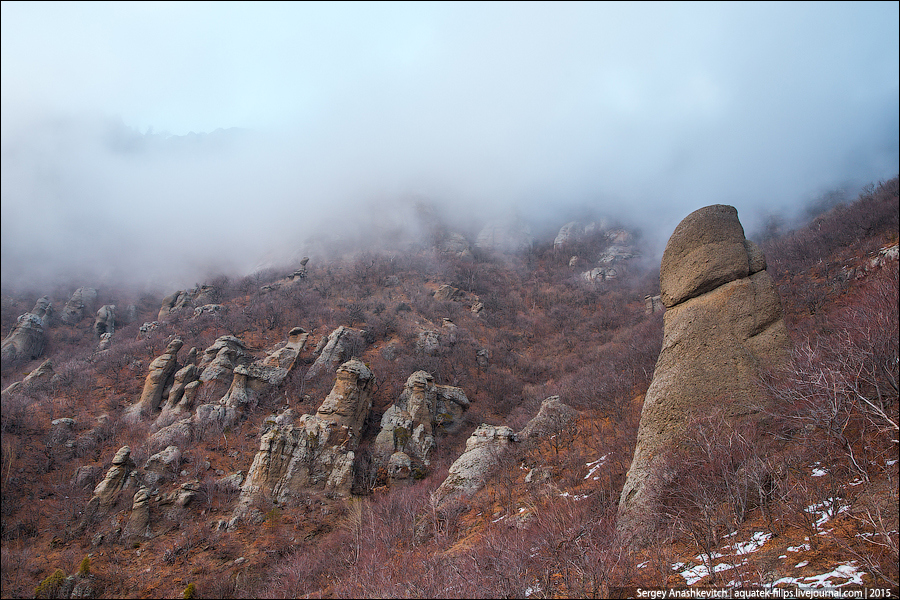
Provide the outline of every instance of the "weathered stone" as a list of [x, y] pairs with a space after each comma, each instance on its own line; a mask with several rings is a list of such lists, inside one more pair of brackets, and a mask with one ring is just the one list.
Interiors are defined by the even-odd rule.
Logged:
[[99, 339], [102, 335], [107, 333], [112, 334], [115, 332], [116, 317], [116, 305], [105, 305], [98, 309], [94, 325], [94, 331], [97, 338]]
[[445, 284], [439, 287], [437, 291], [435, 291], [434, 296], [435, 300], [442, 301], [451, 301], [459, 299], [465, 295], [463, 291], [458, 288]]
[[152, 361], [149, 367], [141, 397], [136, 405], [141, 413], [152, 414], [159, 410], [161, 401], [171, 385], [178, 366], [177, 359], [177, 354], [184, 343], [180, 338], [175, 338], [168, 345], [164, 353]]
[[333, 370], [342, 363], [350, 359], [355, 348], [359, 346], [361, 342], [360, 331], [340, 326], [329, 335], [324, 346], [316, 350], [321, 352], [306, 374], [306, 378], [310, 378], [324, 371]]
[[42, 354], [45, 342], [45, 329], [49, 324], [52, 313], [52, 307], [48, 298], [44, 296], [38, 300], [32, 311], [19, 316], [16, 325], [3, 342], [0, 351], [3, 361], [25, 361], [37, 358]]
[[136, 536], [149, 537], [150, 533], [150, 494], [148, 489], [142, 487], [134, 494], [131, 513], [122, 534], [127, 537]]
[[97, 292], [95, 288], [81, 287], [76, 290], [66, 304], [62, 312], [61, 319], [64, 323], [71, 325], [78, 323], [83, 317], [86, 310], [90, 310], [90, 308], [96, 300], [97, 296]]
[[334, 387], [315, 415], [303, 414], [295, 424], [292, 419], [273, 419], [265, 424], [259, 450], [242, 486], [241, 499], [235, 513], [236, 519], [247, 515], [253, 498], [265, 490], [278, 502], [287, 502], [300, 493], [311, 490], [321, 490], [330, 495], [345, 496], [350, 493], [355, 455], [354, 451], [359, 444], [361, 427], [371, 407], [375, 378], [369, 369], [358, 360], [350, 360], [338, 369]]
[[756, 378], [760, 368], [776, 365], [786, 354], [789, 342], [782, 315], [780, 302], [772, 279], [765, 270], [750, 271], [765, 266], [765, 259], [755, 245], [745, 242], [742, 228], [732, 207], [717, 205], [693, 212], [676, 229], [663, 257], [660, 277], [663, 302], [668, 306], [664, 318], [664, 340], [652, 381], [645, 397], [634, 456], [620, 500], [618, 526], [619, 532], [638, 541], [647, 539], [652, 531], [650, 512], [660, 492], [647, 482], [661, 466], [660, 458], [671, 445], [678, 443], [691, 419], [718, 409], [727, 419], [751, 418], [770, 408], [771, 399]]
[[136, 466], [131, 458], [131, 452], [129, 446], [124, 446], [117, 451], [113, 459], [112, 464], [105, 477], [93, 490], [93, 496], [89, 504], [96, 503], [102, 509], [109, 507], [117, 502], [119, 493], [124, 487], [129, 476]]
[[197, 393], [206, 401], [218, 400], [228, 391], [233, 379], [233, 372], [236, 366], [249, 363], [252, 359], [242, 341], [233, 336], [228, 335], [217, 338], [216, 342], [205, 350], [198, 367], [201, 372], [199, 379], [201, 388]]
[[483, 487], [487, 476], [496, 468], [500, 457], [510, 443], [518, 441], [516, 434], [508, 426], [496, 426], [481, 424], [466, 442], [466, 450], [451, 466], [446, 479], [435, 492], [434, 496], [439, 505], [454, 499], [471, 495]]
[[711, 290], [727, 282], [746, 277], [750, 274], [748, 254], [743, 230], [734, 207], [723, 205], [712, 205], [698, 210], [687, 216], [676, 228], [668, 242], [663, 255], [660, 274], [661, 298], [667, 308]]
[[475, 244], [478, 249], [504, 253], [522, 252], [531, 248], [534, 240], [529, 227], [519, 219], [509, 222], [492, 222], [485, 225], [478, 235]]
[[517, 435], [520, 440], [544, 437], [558, 434], [561, 429], [571, 427], [578, 416], [578, 412], [574, 409], [561, 401], [559, 396], [550, 396], [543, 401], [538, 412]]

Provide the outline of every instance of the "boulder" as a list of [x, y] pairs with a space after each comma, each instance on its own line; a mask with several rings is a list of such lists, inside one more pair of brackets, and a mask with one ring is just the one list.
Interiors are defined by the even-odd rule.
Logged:
[[116, 305], [104, 305], [98, 310], [94, 324], [94, 330], [95, 334], [98, 339], [104, 334], [113, 334], [115, 330], [116, 318]]
[[3, 361], [27, 361], [39, 357], [43, 352], [45, 341], [44, 331], [49, 325], [50, 319], [53, 313], [51, 305], [47, 296], [43, 296], [37, 302], [33, 310], [18, 317], [17, 323], [0, 347], [0, 353]]
[[312, 378], [321, 372], [333, 370], [342, 363], [352, 358], [353, 353], [360, 345], [362, 341], [361, 333], [356, 330], [342, 326], [340, 326], [330, 334], [321, 349], [317, 348], [319, 355], [306, 374], [306, 378]]
[[770, 408], [770, 397], [756, 379], [760, 369], [777, 365], [787, 354], [789, 342], [775, 285], [765, 268], [765, 260], [756, 245], [746, 241], [734, 207], [717, 205], [693, 212], [677, 227], [664, 252], [660, 276], [662, 301], [665, 306], [663, 344], [643, 406], [634, 457], [620, 498], [618, 524], [619, 532], [637, 542], [648, 539], [652, 533], [652, 509], [661, 491], [652, 484], [666, 449], [679, 442], [690, 420], [718, 409], [729, 419], [754, 418]]
[[39, 385], [51, 382], [55, 374], [53, 367], [52, 359], [47, 359], [36, 369], [30, 372], [22, 381], [12, 383], [1, 392], [4, 396], [19, 390], [26, 389], [30, 386], [35, 385]]
[[141, 413], [152, 414], [156, 413], [164, 396], [167, 396], [168, 389], [171, 385], [178, 366], [177, 359], [177, 354], [184, 343], [180, 338], [175, 338], [168, 345], [164, 353], [152, 361], [149, 367], [141, 397], [136, 405]]
[[434, 493], [434, 497], [439, 506], [454, 499], [458, 499], [471, 495], [483, 487], [488, 476], [497, 466], [499, 459], [510, 443], [518, 441], [516, 434], [507, 426], [497, 426], [481, 424], [467, 440], [465, 452], [450, 466], [447, 477]]
[[93, 288], [81, 287], [76, 290], [66, 304], [62, 312], [61, 319], [64, 323], [71, 325], [78, 323], [83, 317], [86, 310], [90, 310], [97, 297], [97, 291]]
[[435, 291], [434, 296], [435, 300], [444, 301], [451, 301], [461, 299], [464, 297], [465, 293], [460, 289], [447, 284], [444, 284], [439, 287], [437, 291]]

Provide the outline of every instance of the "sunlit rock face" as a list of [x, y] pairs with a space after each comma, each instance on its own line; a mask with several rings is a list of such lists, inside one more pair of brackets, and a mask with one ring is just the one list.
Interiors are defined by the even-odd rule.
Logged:
[[662, 301], [665, 305], [663, 346], [643, 406], [634, 457], [620, 498], [618, 524], [619, 532], [635, 541], [647, 540], [652, 532], [652, 512], [661, 490], [649, 480], [666, 478], [654, 469], [662, 469], [661, 459], [667, 448], [679, 441], [690, 419], [717, 409], [731, 419], [752, 418], [770, 405], [770, 398], [756, 380], [760, 369], [774, 365], [786, 355], [789, 343], [779, 298], [762, 253], [756, 245], [746, 240], [735, 209], [731, 206], [713, 205], [694, 212], [684, 219], [670, 238], [663, 256], [660, 276]]

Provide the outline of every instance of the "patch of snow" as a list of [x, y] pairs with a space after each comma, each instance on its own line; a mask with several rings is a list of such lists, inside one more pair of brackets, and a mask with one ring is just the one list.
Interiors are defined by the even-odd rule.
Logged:
[[812, 471], [811, 475], [814, 477], [819, 477], [824, 476], [828, 474], [827, 470], [821, 468], [815, 467]]
[[851, 486], [856, 486], [864, 483], [864, 480], [860, 478], [858, 478], [848, 484]]
[[[586, 480], [592, 477], [596, 472], [605, 462], [609, 454], [606, 454], [601, 457], [595, 461], [587, 463], [586, 462], [586, 466], [590, 467], [588, 474], [583, 478]], [[600, 477], [594, 477], [593, 480], [598, 480]]]
[[895, 459], [896, 460], [893, 460], [885, 461], [885, 466], [891, 466], [897, 463], [899, 461]]
[[[848, 585], [863, 585], [862, 576], [865, 572], [859, 570], [854, 561], [843, 565], [838, 565], [833, 571], [819, 575], [804, 577], [786, 577], [776, 580], [772, 585], [773, 587], [779, 584], [794, 584], [802, 586], [819, 588], [824, 587], [840, 587]], [[843, 583], [836, 583], [828, 580], [833, 578], [839, 578], [848, 579]]]
[[641, 569], [645, 568], [649, 563], [649, 561], [645, 561], [641, 563], [637, 565], [636, 564], [636, 568]]
[[808, 565], [809, 563], [809, 561], [803, 561], [794, 566], [796, 567], [794, 568], [800, 568]]
[[796, 546], [788, 547], [786, 550], [789, 552], [794, 552], [807, 551], [811, 549], [810, 545], [808, 543], [806, 544], [801, 544], [800, 546]]
[[782, 559], [787, 558], [787, 555], [781, 555], [777, 558]]
[[772, 533], [757, 532], [753, 534], [748, 542], [732, 544], [736, 555], [741, 555], [751, 553], [756, 551], [764, 545], [768, 540], [772, 538]]

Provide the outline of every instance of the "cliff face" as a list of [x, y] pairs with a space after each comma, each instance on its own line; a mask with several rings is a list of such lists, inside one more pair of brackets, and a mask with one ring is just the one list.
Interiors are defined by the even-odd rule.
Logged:
[[771, 401], [755, 381], [759, 368], [774, 364], [787, 352], [789, 342], [782, 316], [781, 304], [772, 279], [766, 271], [765, 258], [756, 245], [746, 239], [735, 209], [729, 206], [713, 205], [694, 212], [684, 219], [670, 238], [663, 256], [660, 275], [661, 297], [666, 307], [663, 346], [643, 406], [634, 456], [619, 503], [618, 530], [627, 537], [646, 538], [652, 527], [647, 518], [659, 492], [648, 484], [665, 449], [678, 442], [691, 418], [717, 408], [733, 419], [755, 415]]

